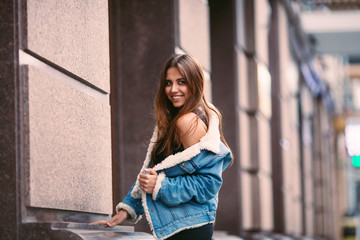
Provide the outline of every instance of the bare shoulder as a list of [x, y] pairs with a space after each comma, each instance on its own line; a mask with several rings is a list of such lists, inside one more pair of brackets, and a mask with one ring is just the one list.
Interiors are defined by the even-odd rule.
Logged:
[[176, 123], [177, 129], [182, 132], [186, 132], [193, 124], [196, 124], [197, 119], [197, 115], [195, 113], [191, 112], [189, 113], [187, 113], [179, 118]]
[[184, 115], [179, 118], [176, 123], [177, 130], [179, 131], [183, 147], [186, 148], [200, 141], [201, 138], [206, 134], [207, 130], [207, 128], [205, 124], [195, 113], [191, 112]]

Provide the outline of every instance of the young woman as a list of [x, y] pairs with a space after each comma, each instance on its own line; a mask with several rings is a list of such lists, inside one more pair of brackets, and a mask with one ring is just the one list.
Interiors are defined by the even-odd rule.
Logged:
[[208, 240], [212, 238], [213, 228], [218, 201], [218, 193], [222, 184], [222, 173], [232, 162], [232, 154], [223, 136], [221, 126], [221, 115], [218, 110], [207, 102], [204, 96], [204, 76], [200, 64], [188, 54], [180, 54], [173, 56], [167, 60], [161, 73], [158, 91], [155, 100], [155, 112], [157, 119], [156, 127], [150, 142], [144, 163], [135, 183], [126, 197], [116, 208], [117, 214], [108, 221], [101, 221], [94, 223], [112, 227], [122, 223], [126, 219], [136, 223], [144, 213], [156, 239], [185, 239]]

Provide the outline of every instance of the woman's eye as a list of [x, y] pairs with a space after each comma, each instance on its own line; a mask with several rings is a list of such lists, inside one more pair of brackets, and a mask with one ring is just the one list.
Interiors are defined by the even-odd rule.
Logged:
[[186, 81], [184, 80], [182, 80], [178, 82], [179, 85], [186, 84]]
[[171, 81], [165, 81], [165, 85], [171, 85]]

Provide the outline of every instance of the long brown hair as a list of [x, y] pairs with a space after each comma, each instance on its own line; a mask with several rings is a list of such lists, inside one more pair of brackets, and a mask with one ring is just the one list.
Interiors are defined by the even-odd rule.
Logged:
[[[209, 105], [206, 100], [204, 94], [204, 76], [202, 68], [198, 61], [188, 54], [178, 54], [170, 57], [165, 63], [160, 75], [157, 94], [155, 98], [154, 107], [158, 130], [158, 139], [152, 152], [151, 162], [153, 166], [158, 163], [159, 159], [156, 159], [156, 155], [160, 153], [166, 157], [172, 154], [176, 150], [180, 148], [181, 144], [180, 136], [176, 130], [176, 123], [179, 118], [185, 114], [193, 111], [201, 105], [206, 109], [211, 109], [218, 115], [220, 123], [219, 128], [221, 139], [228, 148], [228, 146], [223, 136], [221, 122], [222, 117], [219, 111], [215, 108]], [[176, 67], [185, 80], [190, 94], [185, 103], [181, 108], [175, 108], [172, 103], [165, 94], [165, 86], [168, 68]]]

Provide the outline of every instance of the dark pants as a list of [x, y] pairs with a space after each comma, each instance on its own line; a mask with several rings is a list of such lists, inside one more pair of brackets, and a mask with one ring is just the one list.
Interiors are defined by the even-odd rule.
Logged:
[[200, 228], [196, 228], [184, 230], [174, 235], [167, 239], [168, 240], [211, 240], [212, 238], [214, 228], [212, 223], [199, 227]]

